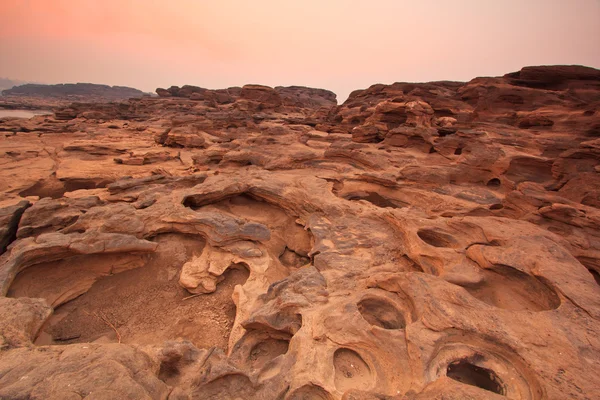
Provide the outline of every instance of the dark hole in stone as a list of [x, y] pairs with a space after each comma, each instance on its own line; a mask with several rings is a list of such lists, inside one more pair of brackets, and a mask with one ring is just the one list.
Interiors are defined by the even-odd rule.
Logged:
[[589, 270], [589, 271], [595, 279], [596, 283], [600, 285], [600, 272], [599, 274], [596, 270], [590, 269]]
[[387, 329], [404, 329], [406, 325], [404, 317], [399, 310], [386, 300], [378, 298], [365, 298], [358, 303], [358, 309], [364, 319], [372, 325]]
[[431, 147], [429, 150], [429, 154], [436, 153], [436, 151], [434, 147]]
[[454, 152], [455, 155], [461, 155], [462, 153], [462, 151], [463, 149], [459, 147], [460, 148], [457, 148]]
[[600, 135], [600, 124], [594, 124], [590, 129], [586, 131], [586, 135], [588, 136], [595, 137], [599, 137]]
[[379, 207], [384, 208], [388, 207], [395, 208], [400, 208], [404, 207], [404, 204], [384, 197], [375, 192], [358, 192], [354, 193], [349, 193], [343, 197], [347, 200], [356, 201], [361, 200], [365, 200]]
[[159, 377], [162, 381], [166, 381], [178, 375], [180, 371], [178, 365], [179, 359], [175, 360], [172, 360], [161, 362], [159, 372]]
[[449, 109], [434, 109], [434, 115], [437, 117], [452, 117], [456, 114]]
[[310, 263], [310, 258], [309, 258], [297, 253], [293, 250], [285, 247], [284, 251], [279, 257], [280, 262], [284, 265], [288, 267], [292, 267], [297, 268], [301, 267]]
[[450, 363], [447, 369], [447, 376], [452, 379], [465, 384], [478, 387], [482, 389], [496, 393], [496, 394], [505, 395], [505, 388], [501, 381], [493, 371], [485, 368], [479, 367], [470, 363], [465, 360], [460, 360]]
[[322, 388], [311, 384], [308, 384], [296, 390], [289, 398], [289, 400], [330, 400], [332, 399], [331, 395]]
[[457, 130], [454, 128], [439, 128], [437, 132], [440, 137], [444, 137], [450, 135], [455, 134]]
[[498, 210], [503, 209], [503, 205], [499, 203], [495, 204], [490, 205], [489, 209], [492, 210]]
[[493, 188], [497, 188], [501, 186], [501, 182], [500, 179], [496, 178], [493, 178], [488, 181], [486, 185], [489, 187]]
[[452, 247], [456, 244], [456, 240], [450, 235], [444, 232], [438, 230], [432, 229], [422, 229], [417, 232], [417, 234], [421, 240], [430, 245], [436, 247]]

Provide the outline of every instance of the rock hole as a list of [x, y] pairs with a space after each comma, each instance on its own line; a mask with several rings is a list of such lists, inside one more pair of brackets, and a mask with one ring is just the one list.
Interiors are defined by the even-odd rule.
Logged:
[[401, 202], [381, 196], [381, 195], [375, 192], [352, 192], [354, 193], [349, 193], [343, 196], [344, 199], [352, 201], [364, 200], [369, 202], [378, 207], [383, 208], [389, 207], [392, 208], [402, 208], [405, 206]]
[[503, 265], [495, 265], [493, 268], [481, 270], [484, 276], [483, 282], [475, 287], [465, 287], [470, 294], [482, 301], [490, 305], [500, 308], [517, 311], [542, 311], [556, 309], [560, 304], [560, 299], [556, 292], [539, 279], [509, 266]]
[[456, 148], [454, 152], [454, 155], [461, 155], [463, 150], [463, 148], [459, 147], [460, 148]]
[[500, 179], [496, 178], [493, 178], [489, 180], [486, 185], [487, 186], [491, 188], [498, 188], [501, 186], [501, 182]]
[[114, 181], [108, 180], [81, 179], [75, 179], [73, 180], [68, 180], [64, 182], [65, 192], [70, 192], [83, 189], [89, 189], [104, 188]]
[[434, 115], [437, 117], [454, 117], [456, 114], [451, 110], [447, 108], [443, 109], [434, 109]]
[[494, 204], [490, 205], [489, 209], [492, 210], [498, 210], [503, 209], [503, 205], [500, 203], [496, 203], [498, 204]]
[[286, 246], [283, 253], [279, 257], [280, 262], [285, 266], [295, 268], [301, 267], [310, 263], [310, 258], [301, 255], [297, 253], [290, 249]]
[[417, 234], [421, 240], [430, 245], [435, 247], [446, 248], [451, 247], [455, 247], [457, 244], [456, 240], [450, 235], [446, 233], [439, 230], [425, 228], [427, 229], [420, 229]]
[[61, 181], [54, 177], [38, 182], [29, 188], [19, 192], [19, 195], [23, 197], [32, 196], [37, 196], [41, 198], [49, 197], [53, 199], [57, 199], [63, 197], [65, 193], [83, 189], [89, 189], [104, 188], [113, 181], [108, 180], [86, 179], [77, 179]]
[[319, 386], [311, 384], [307, 384], [294, 391], [287, 399], [290, 400], [332, 400], [333, 398], [329, 393]]
[[47, 180], [40, 181], [36, 183], [32, 186], [18, 193], [21, 197], [36, 196], [40, 198], [51, 197], [49, 198], [56, 199], [62, 197], [66, 191], [64, 184], [57, 179], [45, 179]]
[[116, 334], [102, 317], [106, 318], [119, 332], [124, 344], [154, 344], [179, 338], [189, 341], [199, 348], [216, 346], [226, 350], [229, 335], [236, 316], [236, 307], [231, 296], [236, 285], [245, 283], [249, 272], [244, 268], [228, 268], [214, 293], [183, 300], [189, 293], [178, 285], [178, 278], [182, 265], [204, 246], [204, 241], [197, 237], [175, 234], [162, 234], [155, 239], [159, 244], [157, 251], [138, 260], [139, 256], [124, 254], [97, 256], [79, 256], [64, 260], [36, 265], [26, 269], [16, 278], [12, 287], [15, 297], [42, 297], [55, 306], [55, 312], [48, 320], [36, 341], [37, 345], [116, 341]]
[[175, 359], [171, 360], [167, 360], [160, 363], [158, 378], [164, 382], [170, 382], [174, 380], [178, 376], [180, 372], [179, 365], [180, 359]]
[[501, 381], [493, 371], [488, 369], [477, 366], [470, 363], [465, 360], [459, 360], [448, 365], [447, 370], [447, 376], [452, 379], [462, 383], [480, 388], [501, 395], [505, 395], [506, 390]]
[[455, 134], [457, 130], [454, 128], [439, 128], [437, 132], [440, 137], [444, 137], [446, 136]]
[[259, 342], [252, 347], [248, 359], [250, 366], [253, 370], [258, 370], [265, 366], [270, 361], [279, 356], [287, 353], [289, 346], [289, 339], [283, 339], [269, 338]]
[[588, 269], [588, 270], [592, 275], [595, 281], [599, 286], [600, 284], [600, 273], [593, 269]]
[[342, 392], [352, 389], [365, 390], [370, 388], [372, 384], [372, 379], [371, 372], [367, 364], [357, 352], [346, 348], [340, 348], [334, 353], [335, 383], [336, 388]]
[[361, 300], [358, 304], [359, 311], [365, 320], [372, 325], [385, 329], [405, 329], [406, 323], [403, 314], [392, 304], [388, 301], [381, 298], [369, 297]]

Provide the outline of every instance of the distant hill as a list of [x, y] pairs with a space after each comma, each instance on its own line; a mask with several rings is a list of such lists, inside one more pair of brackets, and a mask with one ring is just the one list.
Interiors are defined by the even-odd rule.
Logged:
[[142, 97], [145, 93], [137, 89], [128, 87], [86, 83], [78, 83], [74, 84], [56, 84], [52, 85], [34, 84], [25, 84], [1, 91], [3, 96], [25, 96], [34, 97], [57, 98], [61, 99], [66, 98], [101, 98], [113, 100], [127, 99], [133, 97]]
[[22, 85], [28, 82], [17, 80], [13, 80], [6, 78], [0, 78], [0, 91], [7, 89], [9, 89], [15, 86]]

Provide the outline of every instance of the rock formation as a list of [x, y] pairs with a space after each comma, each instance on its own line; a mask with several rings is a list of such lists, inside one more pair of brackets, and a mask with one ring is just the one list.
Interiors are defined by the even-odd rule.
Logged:
[[469, 82], [394, 83], [355, 91], [339, 106], [333, 93], [319, 89], [250, 85], [217, 91], [191, 86], [157, 89], [158, 96], [113, 103], [73, 103], [50, 116], [0, 120], [2, 163], [0, 174], [0, 399], [371, 399], [594, 399], [600, 389], [600, 71], [580, 66], [528, 67], [498, 78], [477, 78]]

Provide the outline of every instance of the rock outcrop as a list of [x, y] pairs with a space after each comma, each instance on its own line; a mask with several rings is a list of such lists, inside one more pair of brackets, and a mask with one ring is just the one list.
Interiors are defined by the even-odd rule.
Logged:
[[355, 91], [339, 106], [333, 93], [318, 88], [249, 86], [217, 90], [188, 86], [157, 90], [158, 96], [111, 103], [73, 103], [52, 115], [23, 120], [0, 120], [3, 168], [0, 172], [0, 239], [5, 252], [0, 257], [0, 398], [295, 399], [593, 399], [600, 390], [600, 78], [598, 70], [575, 66], [531, 67], [497, 78], [477, 78], [469, 82], [394, 83]]

